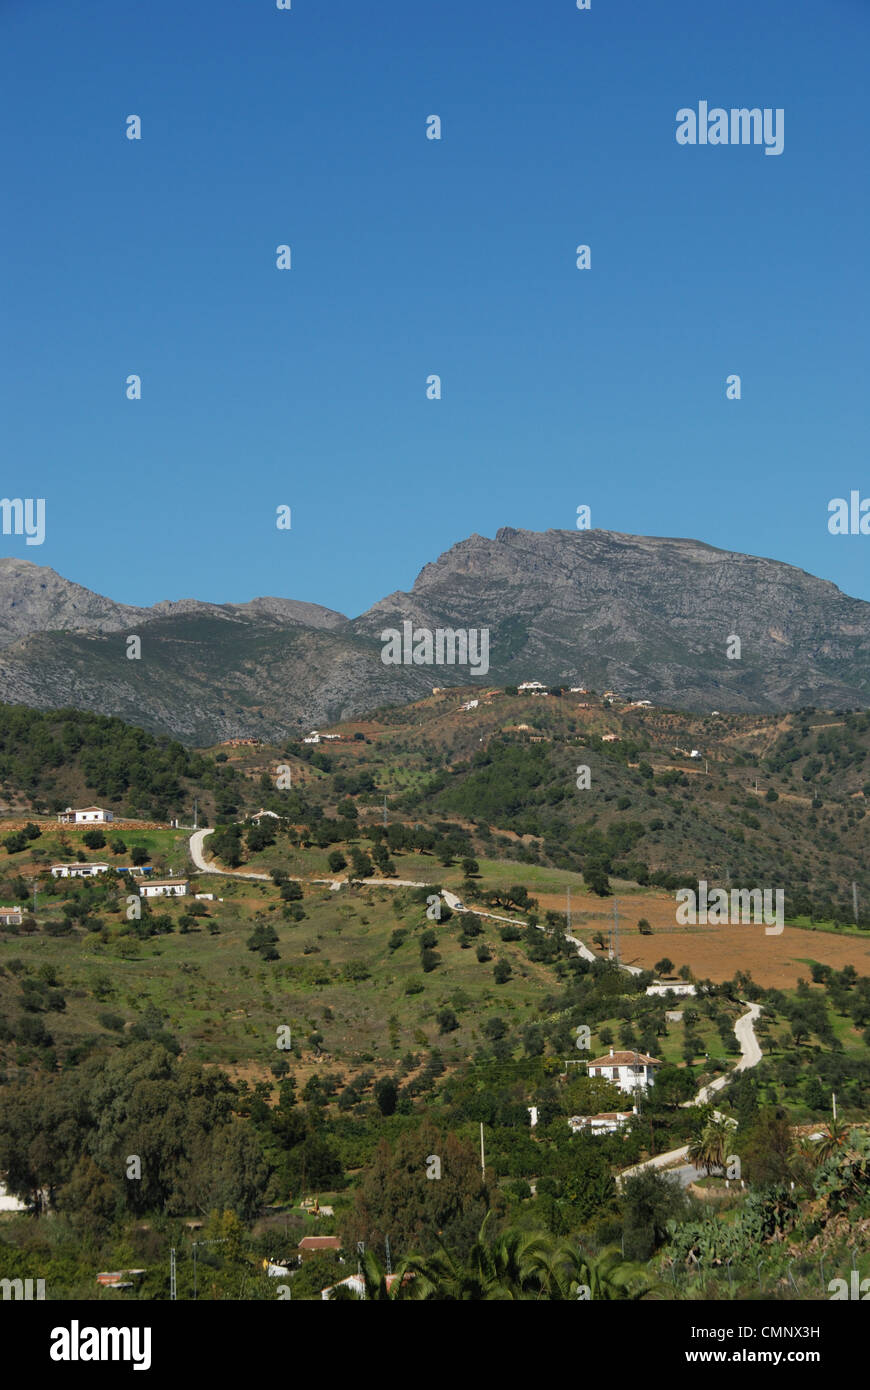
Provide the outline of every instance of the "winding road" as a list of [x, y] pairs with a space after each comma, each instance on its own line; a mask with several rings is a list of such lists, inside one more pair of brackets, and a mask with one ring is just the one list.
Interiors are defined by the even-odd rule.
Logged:
[[[734, 1074], [757, 1066], [763, 1055], [753, 1027], [762, 1010], [761, 1004], [747, 1003], [747, 1012], [735, 1021], [734, 1030], [742, 1056], [732, 1071], [703, 1086], [694, 1098], [683, 1103], [685, 1108], [707, 1104], [715, 1094], [723, 1089]], [[204, 841], [213, 829], [200, 829], [192, 834], [189, 844], [191, 859], [199, 872], [258, 881], [271, 881], [271, 875], [247, 871], [221, 870], [204, 857]], [[617, 1176], [617, 1181], [647, 1169], [660, 1169], [681, 1164], [680, 1179], [683, 1185], [693, 1180], [697, 1170], [686, 1164], [688, 1149], [687, 1145], [630, 1167]], [[428, 883], [390, 878], [370, 878], [362, 880], [336, 879], [320, 879], [306, 880], [297, 877], [294, 881], [327, 884], [335, 891], [348, 881], [388, 887], [429, 887]], [[526, 926], [524, 922], [477, 908], [469, 909], [455, 893], [443, 888], [440, 894], [451, 910], [457, 913], [472, 911], [478, 916], [518, 926]], [[576, 946], [579, 957], [593, 963], [600, 959], [579, 939], [566, 933], [566, 939]], [[620, 968], [633, 975], [642, 973], [641, 968], [620, 963]], [[718, 1118], [725, 1118], [718, 1112], [714, 1112]], [[548, 928], [539, 926], [540, 931]]]

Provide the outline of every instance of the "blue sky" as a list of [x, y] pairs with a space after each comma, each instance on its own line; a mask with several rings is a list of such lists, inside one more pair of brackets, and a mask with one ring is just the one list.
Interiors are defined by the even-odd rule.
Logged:
[[[595, 527], [691, 538], [796, 564], [870, 600], [870, 537], [828, 535], [827, 502], [856, 488], [869, 497], [866, 98], [870, 8], [863, 0], [736, 0], [720, 5], [598, 0], [584, 13], [570, 0], [370, 0], [295, 0], [287, 13], [270, 0], [0, 1], [0, 104], [4, 198], [1, 393], [5, 496], [46, 497], [47, 535], [42, 547], [0, 535], [0, 553], [19, 555], [127, 603], [193, 596], [225, 602], [271, 593], [328, 604], [354, 616], [394, 588], [409, 588], [421, 566], [472, 532], [493, 536], [499, 526], [574, 529], [578, 504], [589, 504]], [[677, 109], [711, 105], [784, 108], [785, 151], [768, 157], [760, 147], [680, 147], [675, 139]], [[142, 401], [125, 399], [128, 374], [142, 376]], [[742, 400], [725, 400], [728, 374], [741, 374]], [[142, 117], [142, 141], [125, 139], [127, 115]], [[577, 244], [592, 246], [592, 269], [575, 269]], [[430, 113], [444, 122], [441, 142], [424, 138]], [[426, 400], [426, 377], [441, 375], [443, 399]], [[276, 270], [276, 247], [292, 246], [292, 270]], [[292, 507], [292, 530], [276, 530], [277, 505]]]

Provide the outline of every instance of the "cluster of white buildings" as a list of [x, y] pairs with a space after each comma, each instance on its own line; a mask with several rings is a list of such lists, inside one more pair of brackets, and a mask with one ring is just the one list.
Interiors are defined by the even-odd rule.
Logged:
[[[185, 879], [171, 877], [164, 879], [146, 879], [139, 887], [140, 896], [146, 898], [165, 896], [170, 897], [179, 897], [187, 895], [189, 891], [189, 882]], [[56, 878], [83, 878], [92, 877], [109, 871], [109, 864], [90, 862], [89, 863], [59, 864], [51, 865], [51, 875]]]
[[[656, 1071], [662, 1065], [661, 1061], [636, 1050], [615, 1051], [611, 1048], [609, 1053], [586, 1063], [589, 1077], [599, 1077], [609, 1081], [625, 1093], [635, 1095], [646, 1090], [654, 1085]], [[637, 1112], [636, 1104], [631, 1111], [604, 1112], [589, 1116], [573, 1116], [567, 1121], [573, 1133], [587, 1133], [592, 1135], [613, 1134], [625, 1127]]]

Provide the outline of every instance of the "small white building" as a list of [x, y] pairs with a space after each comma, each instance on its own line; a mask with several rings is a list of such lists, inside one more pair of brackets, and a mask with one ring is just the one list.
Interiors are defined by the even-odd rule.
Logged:
[[547, 687], [542, 683], [538, 681], [528, 681], [520, 684], [518, 687], [519, 692], [545, 691]]
[[639, 1089], [645, 1090], [653, 1085], [656, 1070], [662, 1065], [661, 1061], [638, 1051], [610, 1049], [609, 1054], [587, 1062], [588, 1075], [609, 1080], [629, 1095]]
[[262, 809], [250, 817], [251, 821], [258, 824], [264, 818], [272, 818], [276, 820], [280, 820], [280, 816], [272, 810]]
[[692, 749], [689, 754], [690, 758], [695, 760], [700, 759], [701, 755], [700, 751], [696, 749]]
[[23, 921], [22, 908], [18, 905], [6, 907], [0, 905], [0, 927], [12, 925], [21, 925]]
[[592, 1116], [573, 1116], [567, 1121], [573, 1133], [586, 1132], [592, 1135], [608, 1134], [615, 1133], [626, 1125], [636, 1113], [636, 1106], [631, 1112], [605, 1112]]
[[468, 711], [477, 708], [479, 705], [479, 699], [471, 699], [460, 706], [463, 711]]
[[313, 731], [307, 736], [303, 737], [302, 742], [305, 744], [319, 744], [321, 740], [321, 734], [317, 731]]
[[81, 808], [67, 807], [65, 811], [58, 814], [58, 821], [67, 824], [93, 824], [108, 823], [113, 821], [113, 812], [96, 806]]
[[170, 878], [172, 879], [153, 879], [143, 883], [139, 890], [140, 896], [148, 898], [160, 896], [173, 896], [178, 897], [187, 895], [189, 888], [188, 880]]
[[85, 878], [108, 872], [110, 865], [103, 863], [86, 863], [56, 864], [51, 866], [51, 875], [56, 878], [79, 877]]
[[648, 986], [645, 992], [649, 996], [660, 996], [671, 994], [680, 996], [689, 995], [693, 996], [697, 993], [695, 985], [690, 983], [660, 983]]

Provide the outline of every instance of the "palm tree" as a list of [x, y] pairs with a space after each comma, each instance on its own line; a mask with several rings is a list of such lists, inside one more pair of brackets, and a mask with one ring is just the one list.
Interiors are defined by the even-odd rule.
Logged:
[[713, 1116], [706, 1121], [700, 1131], [688, 1146], [688, 1158], [693, 1165], [704, 1170], [707, 1175], [715, 1168], [725, 1168], [728, 1151], [728, 1147], [733, 1128], [724, 1117], [720, 1118]]
[[832, 1118], [828, 1123], [827, 1128], [821, 1132], [821, 1138], [813, 1143], [812, 1150], [815, 1155], [819, 1165], [832, 1155], [842, 1150], [846, 1145], [849, 1135], [848, 1128], [840, 1120]]
[[566, 1241], [562, 1246], [558, 1260], [559, 1276], [559, 1292], [549, 1296], [575, 1300], [588, 1289], [588, 1298], [595, 1301], [639, 1300], [657, 1287], [643, 1266], [625, 1259], [617, 1248], [611, 1247], [592, 1257]]
[[552, 1279], [551, 1268], [554, 1251], [552, 1238], [543, 1233], [508, 1230], [491, 1243], [485, 1238], [492, 1213], [488, 1211], [472, 1247], [465, 1257], [459, 1256], [438, 1239], [439, 1248], [432, 1256], [412, 1255], [402, 1262], [401, 1273], [414, 1276], [407, 1283], [405, 1296], [414, 1300], [429, 1299], [460, 1301], [528, 1300], [548, 1297], [547, 1288]]

